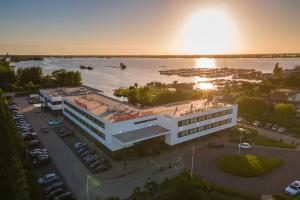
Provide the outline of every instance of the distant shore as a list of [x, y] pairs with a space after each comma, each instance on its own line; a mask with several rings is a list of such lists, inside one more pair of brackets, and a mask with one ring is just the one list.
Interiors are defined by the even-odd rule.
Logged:
[[300, 53], [280, 53], [276, 54], [226, 54], [220, 55], [222, 54], [216, 55], [13, 55], [15, 54], [9, 55], [0, 55], [0, 57], [8, 57], [12, 56], [17, 57], [45, 57], [66, 58], [84, 58], [88, 57], [95, 58], [93, 57], [104, 58], [108, 58], [106, 59], [113, 58], [298, 58], [300, 57]]

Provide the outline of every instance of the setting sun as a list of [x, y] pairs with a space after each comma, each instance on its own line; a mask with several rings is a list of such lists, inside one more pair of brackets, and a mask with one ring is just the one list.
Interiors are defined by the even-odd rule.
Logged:
[[223, 10], [217, 9], [204, 9], [206, 10], [199, 11], [191, 16], [184, 25], [180, 35], [180, 47], [185, 53], [192, 54], [218, 54], [227, 53], [233, 50], [233, 42], [236, 38], [235, 39], [236, 32], [235, 27], [230, 17]]

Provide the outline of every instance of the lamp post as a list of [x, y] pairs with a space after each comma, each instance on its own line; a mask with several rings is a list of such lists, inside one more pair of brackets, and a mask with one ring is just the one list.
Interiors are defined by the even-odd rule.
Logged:
[[191, 171], [191, 178], [193, 176], [194, 162], [194, 156], [195, 152], [194, 143], [193, 144], [192, 154], [192, 158]]
[[89, 200], [89, 175], [87, 175], [87, 181], [86, 179], [87, 183], [86, 185], [88, 186], [86, 186], [87, 200]]

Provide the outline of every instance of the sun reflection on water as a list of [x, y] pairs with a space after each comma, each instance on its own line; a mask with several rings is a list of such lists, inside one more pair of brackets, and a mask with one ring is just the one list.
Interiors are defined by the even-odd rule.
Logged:
[[208, 79], [207, 78], [199, 77], [194, 77], [194, 82], [196, 85], [196, 89], [207, 90], [212, 90], [216, 89], [216, 86], [212, 83], [208, 82]]
[[215, 59], [211, 58], [197, 58], [196, 60], [195, 58], [196, 65], [195, 63], [196, 68], [213, 68], [217, 67], [215, 65]]

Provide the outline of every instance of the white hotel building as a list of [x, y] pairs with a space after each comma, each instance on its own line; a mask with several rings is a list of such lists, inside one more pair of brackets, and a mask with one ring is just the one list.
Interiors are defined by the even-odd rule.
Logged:
[[181, 102], [165, 105], [153, 107], [141, 108], [121, 102], [103, 95], [100, 91], [86, 87], [78, 87], [74, 88], [63, 88], [43, 90], [40, 91], [41, 96], [50, 109], [57, 110], [62, 110], [63, 115], [78, 126], [88, 134], [112, 151], [116, 151], [128, 147], [132, 146], [136, 143], [158, 137], [163, 137], [166, 144], [170, 145], [174, 145], [197, 138], [210, 134], [235, 126], [237, 118], [237, 105], [233, 105], [216, 102], [212, 102], [205, 100], [200, 100], [185, 102]]

